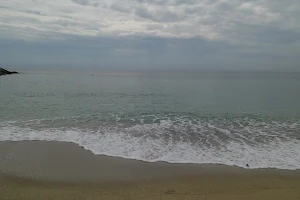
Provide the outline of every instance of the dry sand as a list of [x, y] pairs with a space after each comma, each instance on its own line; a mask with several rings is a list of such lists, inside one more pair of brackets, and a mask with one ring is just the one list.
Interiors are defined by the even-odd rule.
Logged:
[[227, 199], [233, 200], [238, 199], [300, 199], [300, 171], [277, 170], [273, 169], [259, 170], [250, 170], [232, 167], [217, 165], [173, 164], [163, 163], [147, 163], [139, 161], [96, 155], [79, 147], [75, 144], [54, 142], [34, 142], [0, 142], [0, 195], [0, 199], [122, 199], [126, 200], [133, 199]]

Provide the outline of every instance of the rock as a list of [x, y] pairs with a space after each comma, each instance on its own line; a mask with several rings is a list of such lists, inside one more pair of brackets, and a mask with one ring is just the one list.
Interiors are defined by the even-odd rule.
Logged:
[[2, 68], [0, 68], [0, 76], [3, 75], [16, 74], [18, 74], [18, 72], [13, 71], [9, 71]]

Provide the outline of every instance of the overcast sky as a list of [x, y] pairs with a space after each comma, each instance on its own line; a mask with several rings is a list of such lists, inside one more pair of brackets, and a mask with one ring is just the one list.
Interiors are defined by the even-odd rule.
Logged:
[[28, 0], [0, 0], [0, 62], [3, 66], [16, 67], [30, 66], [39, 67], [88, 67], [138, 69], [178, 69], [265, 70], [300, 71], [300, 0], [134, 0]]

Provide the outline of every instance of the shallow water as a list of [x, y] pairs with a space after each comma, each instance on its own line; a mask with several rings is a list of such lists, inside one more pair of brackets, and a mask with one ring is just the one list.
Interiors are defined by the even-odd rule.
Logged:
[[286, 169], [300, 169], [300, 73], [234, 72], [206, 72], [188, 73], [178, 72], [174, 73], [158, 72], [115, 72], [91, 70], [87, 71], [41, 71], [25, 70], [19, 75], [0, 77], [0, 141], [47, 140], [74, 142], [95, 153], [137, 159], [151, 162], [162, 161], [181, 163], [217, 163], [244, 167], [248, 163], [251, 168], [265, 168], [272, 167]]

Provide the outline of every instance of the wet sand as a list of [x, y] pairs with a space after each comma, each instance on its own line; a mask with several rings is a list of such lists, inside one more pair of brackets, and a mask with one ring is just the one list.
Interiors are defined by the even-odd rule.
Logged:
[[154, 163], [149, 163], [133, 160], [105, 156], [95, 155], [74, 144], [55, 142], [0, 142], [0, 199], [226, 199], [300, 199], [300, 170], [294, 171], [270, 169], [251, 170], [219, 165], [172, 164], [162, 162]]

